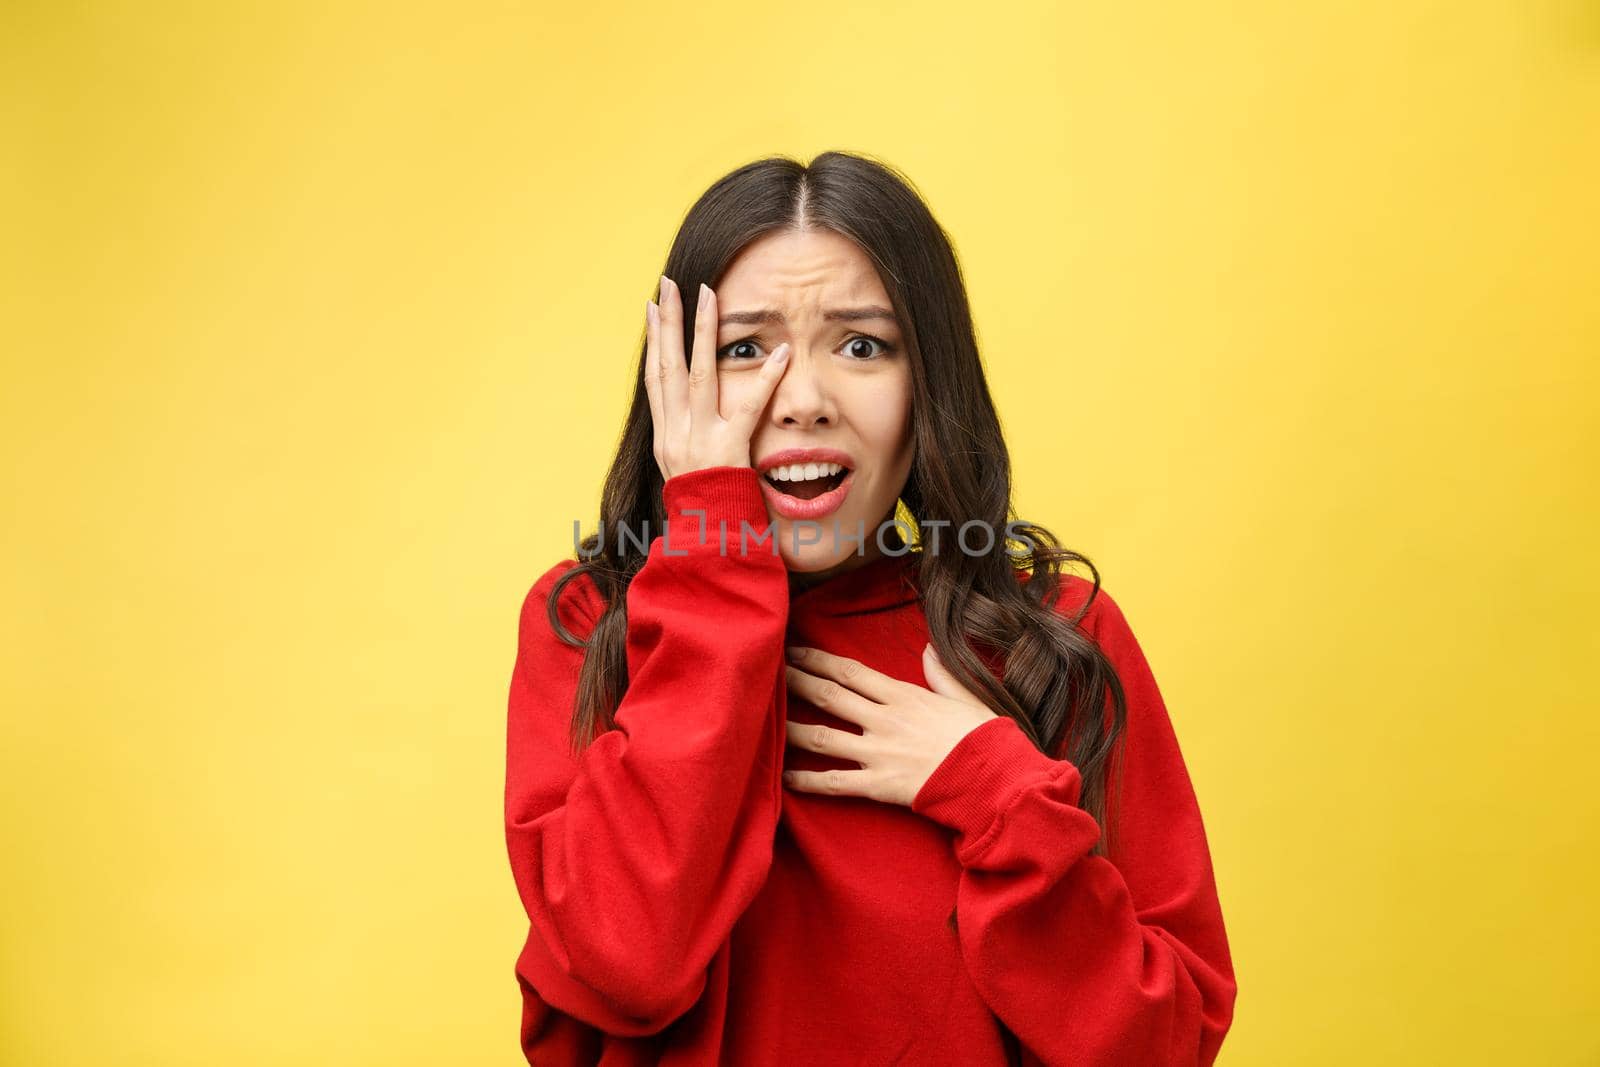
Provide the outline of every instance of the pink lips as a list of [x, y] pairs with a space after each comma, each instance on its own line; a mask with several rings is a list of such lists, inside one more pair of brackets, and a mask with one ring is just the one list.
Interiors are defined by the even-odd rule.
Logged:
[[[814, 520], [826, 516], [840, 507], [848, 494], [855, 474], [855, 462], [849, 453], [837, 449], [813, 447], [782, 448], [763, 457], [756, 464], [763, 492], [772, 510], [781, 516], [793, 520]], [[837, 463], [847, 468], [844, 479], [839, 486], [813, 499], [803, 500], [784, 493], [775, 487], [765, 476], [764, 472], [775, 467], [796, 463]]]
[[854, 470], [849, 470], [839, 486], [813, 499], [801, 499], [781, 492], [764, 475], [760, 479], [762, 490], [769, 504], [779, 515], [792, 520], [817, 520], [840, 508], [848, 494], [854, 478]]

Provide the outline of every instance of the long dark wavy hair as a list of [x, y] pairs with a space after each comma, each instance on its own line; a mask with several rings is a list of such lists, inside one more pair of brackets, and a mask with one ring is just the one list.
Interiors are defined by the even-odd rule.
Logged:
[[[686, 294], [716, 283], [737, 254], [755, 239], [780, 230], [827, 229], [855, 242], [872, 260], [900, 321], [911, 369], [914, 461], [900, 499], [916, 533], [929, 520], [944, 520], [947, 532], [975, 520], [1008, 534], [995, 540], [1008, 550], [975, 555], [964, 552], [914, 552], [917, 581], [934, 648], [952, 673], [996, 713], [1012, 717], [1043, 753], [1070, 759], [1083, 777], [1079, 805], [1103, 827], [1094, 853], [1106, 855], [1117, 820], [1107, 818], [1107, 783], [1120, 756], [1127, 701], [1114, 668], [1095, 642], [1076, 626], [1100, 591], [1099, 572], [1087, 557], [1062, 547], [1048, 529], [1012, 518], [1010, 460], [979, 357], [966, 291], [952, 244], [907, 177], [871, 156], [830, 150], [805, 163], [779, 155], [742, 165], [712, 184], [685, 215], [662, 271]], [[546, 608], [558, 638], [585, 650], [570, 738], [575, 752], [612, 725], [627, 684], [625, 590], [648, 556], [634, 540], [595, 533], [580, 542], [580, 561], [557, 581]], [[641, 340], [632, 406], [603, 489], [599, 530], [663, 528], [663, 478], [654, 457], [652, 419], [643, 379], [647, 341]], [[586, 641], [566, 631], [555, 609], [565, 584], [587, 573], [607, 604]], [[1065, 564], [1084, 563], [1093, 577], [1090, 595], [1072, 616], [1054, 608]], [[692, 300], [683, 302], [684, 353], [692, 351], [695, 311]], [[979, 646], [1003, 656], [1003, 675], [997, 679], [976, 651]]]

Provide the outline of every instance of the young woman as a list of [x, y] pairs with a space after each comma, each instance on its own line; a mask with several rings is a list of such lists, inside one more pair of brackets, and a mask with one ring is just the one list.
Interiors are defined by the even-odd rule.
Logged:
[[[535, 582], [524, 601], [510, 692], [505, 816], [510, 862], [530, 927], [515, 969], [523, 1000], [521, 1044], [529, 1063], [629, 1065], [1211, 1065], [1232, 1020], [1236, 986], [1201, 815], [1158, 685], [1127, 622], [1090, 563], [1037, 525], [1011, 520], [1009, 459], [982, 370], [960, 272], [947, 237], [907, 181], [875, 160], [830, 151], [807, 165], [777, 157], [745, 165], [713, 184], [684, 219], [651, 303], [633, 405], [606, 483], [598, 530]], [[1092, 582], [1061, 567], [1086, 563]]]

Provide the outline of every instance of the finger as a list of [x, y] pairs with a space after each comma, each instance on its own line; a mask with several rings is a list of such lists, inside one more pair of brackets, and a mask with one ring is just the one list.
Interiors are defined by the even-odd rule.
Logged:
[[923, 657], [924, 673], [930, 690], [936, 693], [966, 702], [980, 705], [984, 703], [960, 682], [939, 657], [930, 641], [924, 648]]
[[791, 663], [803, 667], [804, 672], [831, 680], [879, 704], [889, 704], [906, 684], [868, 667], [859, 660], [837, 655], [808, 646], [788, 646], [786, 653]]
[[681, 300], [677, 285], [663, 274], [660, 307], [660, 321], [658, 343], [658, 357], [661, 361], [660, 376], [664, 413], [668, 440], [680, 440], [686, 437], [689, 417], [688, 375], [683, 348], [683, 317]]
[[832, 795], [848, 795], [870, 797], [872, 778], [867, 770], [851, 770], [831, 769], [818, 771], [793, 769], [782, 771], [783, 784], [800, 791]]
[[663, 428], [663, 410], [659, 377], [660, 369], [658, 337], [659, 331], [659, 310], [654, 301], [647, 300], [646, 318], [647, 322], [647, 340], [645, 364], [643, 374], [652, 421], [654, 453], [658, 461], [662, 458]]
[[788, 741], [805, 750], [861, 763], [867, 763], [868, 745], [860, 734], [813, 723], [800, 723], [786, 719], [786, 730]]
[[800, 697], [819, 709], [867, 728], [880, 721], [882, 706], [851, 690], [835, 680], [814, 676], [791, 665], [786, 665], [786, 680], [789, 687]]
[[710, 426], [719, 415], [717, 394], [718, 386], [716, 359], [716, 345], [718, 330], [716, 299], [713, 291], [702, 282], [695, 317], [693, 342], [689, 375], [689, 408], [692, 425]]
[[746, 437], [753, 437], [756, 425], [766, 408], [777, 385], [787, 368], [791, 351], [789, 343], [784, 341], [760, 367], [755, 390], [751, 390], [729, 420]]

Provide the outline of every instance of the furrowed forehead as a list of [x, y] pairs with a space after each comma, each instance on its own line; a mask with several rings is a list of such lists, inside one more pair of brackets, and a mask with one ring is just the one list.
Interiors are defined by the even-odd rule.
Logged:
[[[824, 322], [870, 323], [896, 325], [897, 320], [891, 309], [882, 305], [869, 304], [856, 306], [823, 308], [820, 317]], [[783, 310], [776, 307], [736, 308], [719, 313], [719, 324], [724, 325], [788, 325], [788, 319]]]
[[868, 255], [854, 242], [830, 231], [776, 233], [755, 241], [735, 258], [716, 285], [720, 310], [755, 314], [774, 311], [794, 316], [803, 309], [810, 315], [821, 315], [827, 312], [854, 312], [866, 307], [886, 309], [891, 301]]

